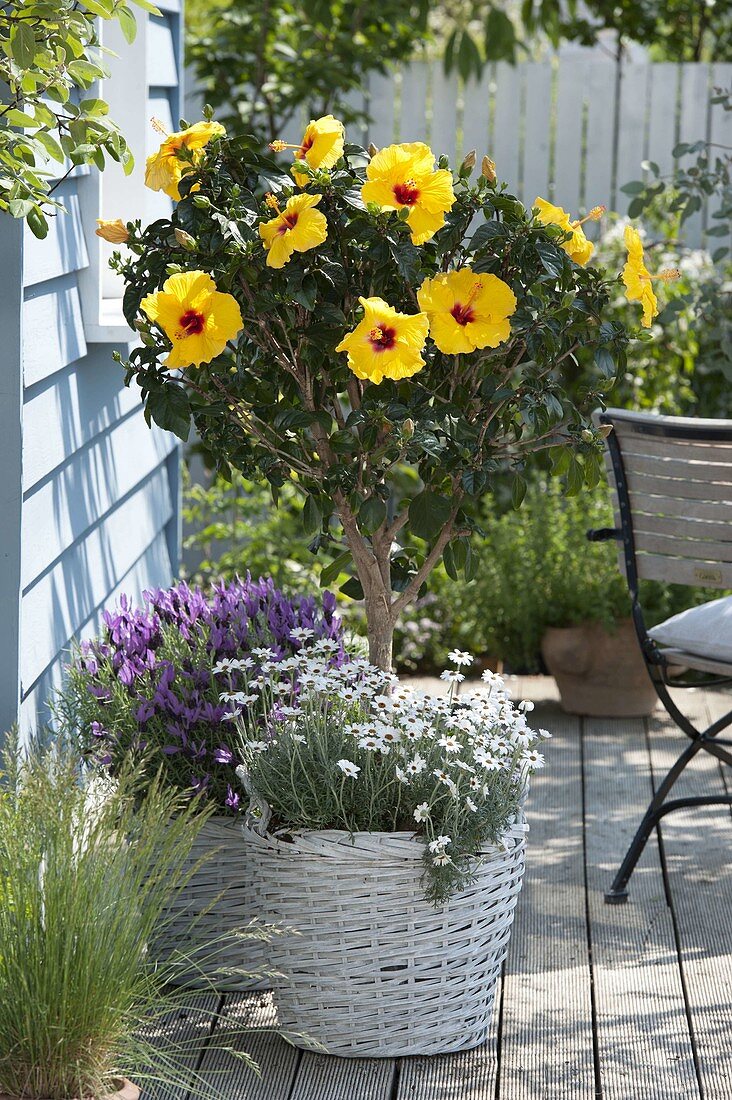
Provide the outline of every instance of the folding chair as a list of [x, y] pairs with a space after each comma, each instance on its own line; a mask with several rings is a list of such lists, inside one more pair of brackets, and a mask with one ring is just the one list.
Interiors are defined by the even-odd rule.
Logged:
[[[732, 710], [704, 729], [697, 729], [671, 698], [668, 688], [713, 687], [732, 682], [732, 597], [718, 599], [686, 611], [649, 631], [645, 625], [638, 580], [649, 579], [691, 586], [732, 589], [732, 421], [670, 417], [611, 409], [596, 415], [597, 422], [613, 427], [607, 439], [606, 465], [615, 488], [614, 500], [616, 527], [587, 532], [591, 541], [616, 540], [623, 545], [620, 554], [632, 601], [632, 616], [646, 666], [661, 703], [690, 741], [658, 788], [604, 900], [610, 904], [624, 903], [628, 897], [627, 884], [652, 831], [663, 816], [676, 809], [704, 805], [732, 805], [732, 797], [703, 796], [669, 799], [668, 795], [687, 764], [702, 750], [732, 765], [732, 742], [717, 736], [732, 723]], [[690, 680], [687, 669], [705, 675]], [[671, 667], [685, 672], [670, 679]]]

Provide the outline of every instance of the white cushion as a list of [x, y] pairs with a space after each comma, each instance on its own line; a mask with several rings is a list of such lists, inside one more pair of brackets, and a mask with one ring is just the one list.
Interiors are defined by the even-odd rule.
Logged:
[[651, 629], [648, 633], [657, 643], [713, 660], [732, 663], [732, 597], [723, 597], [684, 611], [672, 617]]

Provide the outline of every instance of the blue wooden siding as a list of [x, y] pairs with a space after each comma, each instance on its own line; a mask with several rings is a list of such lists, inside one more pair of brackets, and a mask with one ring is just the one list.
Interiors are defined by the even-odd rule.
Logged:
[[[0, 549], [7, 574], [1, 590], [3, 617], [19, 591], [19, 631], [3, 623], [0, 654], [17, 647], [15, 680], [20, 679], [20, 722], [25, 729], [47, 718], [47, 694], [59, 682], [71, 641], [95, 633], [102, 611], [125, 592], [138, 599], [145, 587], [168, 583], [177, 572], [179, 548], [178, 451], [176, 438], [144, 424], [138, 391], [123, 386], [123, 370], [111, 360], [115, 345], [89, 343], [84, 334], [78, 275], [88, 266], [87, 235], [94, 227], [83, 224], [74, 177], [63, 183], [62, 194], [67, 213], [55, 218], [48, 239], [39, 243], [27, 232], [23, 242], [22, 300], [16, 303], [24, 337], [15, 353], [4, 347], [10, 377], [20, 375], [22, 386], [15, 396], [15, 417], [22, 426], [22, 434], [14, 421], [12, 386], [8, 385], [2, 425], [14, 437], [8, 449], [16, 465], [3, 471], [9, 520], [0, 526]], [[166, 125], [178, 122], [179, 20], [174, 4], [168, 4], [160, 18], [151, 19], [148, 36], [148, 117], [141, 121], [140, 136], [151, 133], [149, 117], [156, 113]], [[17, 703], [11, 682], [0, 681], [0, 715], [7, 724]], [[19, 560], [14, 544], [18, 526], [12, 507], [21, 490]], [[155, 196], [154, 209], [145, 210], [148, 217], [170, 210], [167, 198]], [[15, 282], [22, 284], [17, 252]], [[124, 357], [129, 347], [116, 345]]]

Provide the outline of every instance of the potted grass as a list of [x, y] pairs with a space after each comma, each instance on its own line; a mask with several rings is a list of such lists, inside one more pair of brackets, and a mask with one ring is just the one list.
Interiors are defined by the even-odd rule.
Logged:
[[0, 765], [0, 1096], [5, 1100], [138, 1100], [140, 1085], [154, 1082], [186, 1092], [196, 1084], [185, 1049], [174, 1037], [162, 1048], [144, 1037], [165, 1031], [165, 1017], [181, 1003], [168, 989], [169, 978], [190, 964], [180, 957], [161, 967], [151, 960], [149, 945], [164, 931], [169, 904], [188, 876], [191, 847], [205, 817], [157, 780], [143, 784], [129, 767], [115, 781], [80, 770], [77, 753], [61, 743], [44, 749], [37, 742], [23, 749], [10, 737]]
[[[246, 578], [213, 584], [207, 591], [180, 583], [169, 588], [147, 591], [143, 607], [134, 607], [126, 598], [103, 615], [103, 633], [96, 639], [82, 643], [68, 669], [65, 685], [56, 702], [55, 712], [65, 727], [78, 731], [82, 752], [115, 776], [133, 760], [151, 780], [159, 776], [167, 788], [185, 798], [195, 798], [212, 811], [195, 837], [190, 859], [196, 870], [171, 902], [171, 918], [166, 925], [166, 951], [181, 949], [197, 961], [198, 970], [187, 970], [185, 980], [212, 981], [221, 989], [247, 989], [267, 984], [263, 974], [267, 967], [265, 941], [255, 935], [232, 937], [252, 921], [251, 886], [241, 880], [236, 853], [241, 844], [240, 820], [241, 792], [235, 776], [237, 738], [232, 719], [243, 705], [240, 676], [231, 672], [231, 659], [244, 660], [247, 670], [258, 672], [264, 650], [285, 657], [298, 651], [303, 636], [334, 640], [334, 665], [345, 659], [340, 619], [334, 614], [335, 599], [326, 591], [321, 598], [285, 596], [270, 580]], [[222, 685], [229, 685], [228, 695], [221, 699]]]
[[[301, 495], [303, 527], [322, 563], [320, 581], [364, 602], [370, 664], [383, 678], [363, 701], [368, 712], [387, 706], [395, 626], [441, 560], [450, 578], [476, 576], [470, 537], [478, 527], [477, 503], [501, 475], [519, 507], [526, 488], [525, 469], [540, 453], [563, 469], [573, 490], [600, 477], [604, 430], [595, 427], [567, 392], [563, 371], [582, 345], [604, 385], [624, 364], [628, 332], [602, 315], [617, 278], [589, 264], [593, 249], [577, 219], [541, 200], [528, 210], [499, 182], [488, 156], [474, 180], [475, 154], [468, 155], [455, 173], [421, 141], [367, 150], [348, 143], [340, 122], [330, 116], [313, 121], [293, 147], [276, 140], [266, 156], [249, 137], [230, 138], [212, 119], [168, 137], [151, 160], [151, 186], [176, 186], [180, 199], [172, 215], [145, 228], [129, 222], [125, 251], [111, 261], [125, 279], [124, 313], [141, 338], [126, 364], [126, 382], [139, 386], [149, 420], [186, 438], [194, 425], [211, 460], [270, 486], [274, 504], [286, 480]], [[385, 898], [378, 975], [369, 961], [366, 986], [379, 993], [393, 965], [409, 970], [421, 950], [420, 930], [429, 908], [414, 871], [425, 851], [425, 837], [414, 837], [418, 803], [411, 814], [404, 898], [388, 890], [403, 857], [376, 837], [404, 840], [406, 796], [400, 803], [394, 786], [384, 804], [384, 817], [330, 815], [319, 830], [311, 817], [278, 815], [290, 829], [315, 831], [322, 874], [311, 881], [300, 862], [272, 895], [305, 908], [321, 905], [328, 914], [317, 940], [302, 936], [314, 958], [294, 957], [290, 978], [317, 970], [317, 952], [346, 958], [350, 890], [358, 876], [339, 886], [342, 852], [369, 850], [368, 893]], [[486, 943], [480, 915], [495, 897], [520, 886], [521, 861], [501, 863], [503, 846], [518, 847], [509, 823], [521, 786], [509, 765], [501, 774], [511, 797], [489, 793], [479, 812], [485, 833], [460, 826], [461, 852], [452, 852], [441, 832], [426, 841], [435, 872], [458, 875], [447, 905], [474, 900], [475, 907], [462, 924], [466, 938], [440, 944], [432, 977], [458, 968], [465, 978], [458, 1001], [476, 973], [489, 988], [493, 946]], [[443, 762], [432, 765], [431, 783], [444, 783], [447, 817], [472, 813], [456, 777], [465, 763], [491, 792], [489, 751], [502, 723], [518, 721], [504, 699], [484, 724], [459, 712], [415, 714], [430, 730]], [[353, 1016], [347, 999], [330, 1007], [370, 1037], [364, 1049], [394, 1054], [415, 1049], [402, 1027], [404, 1001], [377, 996], [377, 1017]], [[450, 998], [441, 999], [422, 998], [409, 1017], [413, 1035], [433, 1035], [441, 1020], [455, 1045], [472, 1046], [485, 1036], [487, 1000], [475, 1028], [455, 1039]], [[294, 730], [290, 760], [304, 752], [311, 763], [299, 771], [298, 796], [313, 801], [325, 780], [308, 748], [308, 732]], [[364, 766], [345, 754], [326, 758], [329, 790], [355, 791]], [[336, 677], [325, 671], [315, 675], [328, 721], [322, 737], [338, 732], [348, 715], [337, 711]], [[634, 241], [627, 295], [650, 309], [650, 279]], [[380, 774], [391, 782], [392, 748], [386, 741], [373, 758]], [[463, 758], [479, 736], [489, 756], [470, 763]], [[280, 727], [269, 725], [254, 752], [279, 739]], [[285, 877], [289, 848], [268, 869]], [[509, 925], [509, 904], [497, 912], [494, 931]], [[260, 777], [253, 776], [253, 798], [268, 802]], [[287, 1030], [307, 1031], [295, 1006]], [[263, 852], [250, 835], [246, 852]], [[495, 845], [484, 863], [481, 844]]]

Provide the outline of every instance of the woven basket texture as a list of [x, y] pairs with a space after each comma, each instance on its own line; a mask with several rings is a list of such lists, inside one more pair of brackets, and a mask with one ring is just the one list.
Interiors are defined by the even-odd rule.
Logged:
[[491, 1017], [498, 975], [505, 955], [523, 874], [526, 824], [522, 820], [509, 828], [502, 845], [485, 848], [476, 863], [476, 880], [438, 909], [425, 900], [422, 883], [424, 843], [406, 833], [302, 832], [287, 840], [245, 829], [247, 859], [256, 888], [259, 916], [285, 930], [269, 944], [270, 966], [280, 975], [272, 978], [280, 1028], [295, 1045], [347, 1057], [392, 1057], [443, 1053], [472, 1048], [485, 1041]]
[[[245, 843], [238, 819], [220, 816], [208, 819], [197, 838], [190, 857], [193, 863], [207, 857], [170, 908], [165, 933], [165, 951], [176, 949], [187, 955], [215, 987], [223, 991], [239, 991], [269, 988], [270, 979], [259, 977], [268, 967], [268, 943], [241, 934], [255, 918], [255, 897], [253, 884], [241, 875]], [[253, 977], [223, 972], [233, 968], [244, 971]], [[187, 982], [192, 987], [206, 983]]]

